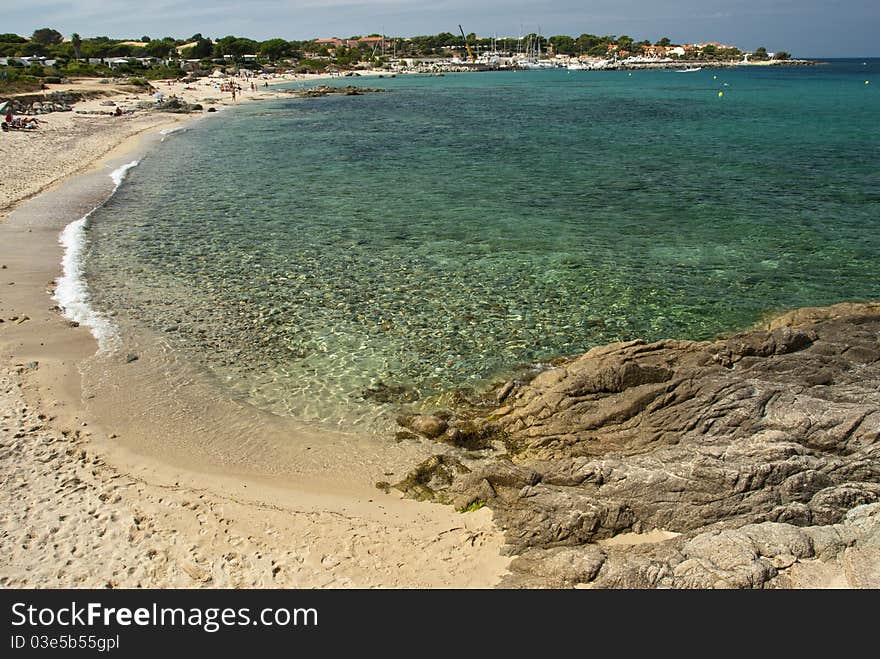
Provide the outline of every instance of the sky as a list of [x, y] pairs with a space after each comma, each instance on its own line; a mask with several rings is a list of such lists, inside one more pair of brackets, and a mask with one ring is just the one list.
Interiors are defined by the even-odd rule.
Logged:
[[5, 4], [0, 15], [0, 32], [13, 32], [28, 36], [37, 28], [51, 27], [68, 36], [75, 31], [85, 37], [135, 38], [140, 36], [185, 38], [199, 32], [214, 39], [229, 34], [262, 40], [277, 37], [293, 40], [334, 36], [345, 37], [375, 33], [403, 36], [458, 31], [458, 25], [481, 36], [514, 36], [539, 30], [543, 35], [626, 34], [637, 40], [667, 37], [677, 43], [716, 41], [749, 50], [764, 45], [769, 51], [784, 50], [801, 57], [880, 57], [880, 2], [874, 0], [678, 0], [663, 3], [651, 0], [434, 0], [430, 2], [412, 0], [190, 0], [181, 3], [162, 0], [27, 0]]

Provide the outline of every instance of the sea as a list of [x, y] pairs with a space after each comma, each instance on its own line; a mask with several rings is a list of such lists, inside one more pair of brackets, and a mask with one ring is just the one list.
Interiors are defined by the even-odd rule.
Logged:
[[704, 340], [746, 329], [770, 315], [791, 308], [880, 298], [880, 60], [831, 60], [815, 66], [653, 71], [534, 71], [334, 78], [329, 84], [381, 88], [381, 93], [273, 100], [229, 108], [172, 135], [119, 175], [118, 190], [69, 235], [70, 272], [102, 338], [123, 356], [131, 336], [147, 336], [197, 366], [225, 392], [266, 411], [318, 426], [384, 432], [400, 410], [434, 409], [504, 380], [537, 371], [560, 355], [574, 355], [608, 342], [670, 338]]

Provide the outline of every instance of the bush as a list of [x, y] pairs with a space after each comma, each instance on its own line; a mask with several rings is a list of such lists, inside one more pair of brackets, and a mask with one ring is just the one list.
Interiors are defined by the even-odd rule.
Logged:
[[0, 67], [0, 89], [5, 93], [11, 93], [35, 91], [41, 88], [41, 79], [22, 73], [22, 68], [8, 67]]
[[326, 69], [327, 63], [319, 60], [304, 59], [299, 61], [295, 69], [297, 73], [317, 73], [324, 72]]
[[183, 70], [177, 66], [157, 66], [145, 70], [144, 77], [148, 80], [177, 79], [184, 77], [185, 74]]
[[104, 77], [112, 74], [112, 71], [107, 66], [99, 64], [91, 64], [74, 60], [61, 67], [61, 73], [67, 77]]

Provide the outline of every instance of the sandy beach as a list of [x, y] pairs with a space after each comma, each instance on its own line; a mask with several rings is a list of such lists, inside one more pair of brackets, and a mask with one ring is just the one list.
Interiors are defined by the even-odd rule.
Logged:
[[[639, 222], [633, 252], [665, 246], [645, 260], [625, 260], [618, 223], [590, 222], [588, 249], [561, 260], [553, 242], [521, 275], [522, 258], [475, 270], [474, 312], [500, 319], [492, 339], [542, 340], [571, 300], [608, 293], [604, 315], [591, 315], [578, 332], [604, 332], [619, 322], [666, 322], [665, 283], [639, 281], [645, 262], [713, 304], [698, 312], [760, 302], [764, 320], [736, 315], [701, 340], [612, 332], [579, 357], [566, 352], [522, 377], [508, 373], [476, 395], [440, 405], [422, 397], [422, 413], [397, 415], [398, 428], [375, 434], [341, 424], [318, 427], [240, 394], [196, 351], [187, 354], [168, 333], [211, 316], [225, 332], [243, 316], [251, 352], [235, 353], [252, 366], [266, 353], [275, 308], [250, 295], [254, 283], [274, 285], [228, 245], [257, 224], [244, 211], [267, 212], [272, 186], [221, 216], [212, 196], [179, 197], [176, 169], [159, 190], [194, 207], [125, 198], [141, 181], [113, 196], [125, 176], [166, 174], [189, 141], [169, 133], [217, 113], [168, 114], [155, 109], [154, 91], [233, 114], [234, 106], [287, 95], [270, 87], [245, 90], [234, 100], [214, 80], [188, 84], [160, 82], [147, 92], [77, 81], [66, 89], [90, 94], [73, 112], [47, 114], [39, 130], [0, 133], [0, 155], [16, 172], [0, 182], [0, 458], [0, 587], [605, 588], [875, 588], [880, 581], [880, 307], [863, 293], [833, 306], [788, 308], [790, 298], [769, 298], [780, 286], [799, 292], [804, 271], [836, 301], [839, 286], [876, 282], [875, 261], [856, 248], [871, 237], [863, 231], [874, 219], [864, 170], [853, 168], [865, 198], [835, 218], [847, 261], [817, 240], [793, 247], [789, 227], [770, 246], [756, 251], [728, 236], [700, 218], [681, 245], [649, 213]], [[126, 317], [126, 300], [90, 306], [76, 252], [85, 249], [87, 218], [110, 198], [115, 200], [93, 218], [95, 239], [118, 222], [163, 219], [137, 238], [163, 257], [216, 220], [227, 236], [204, 261], [214, 264], [234, 254], [224, 284], [239, 276], [251, 286], [187, 310], [200, 291], [189, 252], [169, 285], [128, 263], [134, 251], [110, 242], [107, 285], [94, 274], [101, 290], [145, 288], [158, 323]], [[372, 272], [332, 258], [329, 247], [351, 248], [334, 233], [313, 261], [289, 248], [279, 250], [279, 299], [305, 311], [289, 325], [335, 327], [320, 315], [361, 282], [378, 289]], [[458, 279], [405, 244], [390, 251], [389, 264], [413, 257], [410, 270], [422, 298], [434, 280], [445, 284], [434, 296], [446, 302], [448, 283]], [[291, 292], [286, 265], [297, 257], [305, 275], [327, 272], [345, 277], [308, 284], [322, 295], [312, 307]], [[396, 357], [444, 316], [473, 319], [464, 295], [451, 308], [439, 307], [392, 349]], [[616, 209], [652, 202], [599, 171], [595, 189]], [[772, 185], [742, 206], [739, 186], [726, 189], [730, 218], [781, 203]], [[327, 177], [316, 178], [277, 205], [284, 211], [306, 211]], [[521, 310], [508, 305], [508, 291], [546, 302], [530, 336]], [[294, 388], [313, 375], [320, 390], [335, 371], [319, 360], [281, 384]], [[229, 114], [222, 138], [247, 138], [254, 160], [268, 150]], [[851, 180], [829, 166], [801, 171], [799, 181]], [[448, 245], [434, 239], [460, 220], [453, 214], [425, 232], [443, 257]], [[358, 349], [328, 341], [314, 351], [335, 359]], [[437, 114], [434, 101], [409, 128], [413, 140]], [[315, 133], [284, 125], [302, 149], [317, 143]], [[717, 186], [722, 177], [690, 172], [687, 186]], [[604, 263], [614, 266], [579, 279], [570, 265]], [[505, 223], [499, 235], [518, 229], [529, 241], [541, 225]], [[204, 344], [219, 355], [237, 335], [229, 331]], [[580, 129], [581, 117], [557, 127], [560, 145]], [[853, 92], [854, 106], [868, 127], [873, 105]], [[788, 207], [785, 226], [802, 227], [801, 201]], [[820, 274], [813, 265], [820, 251], [829, 264], [853, 269]], [[771, 225], [755, 217], [741, 231], [768, 232]], [[470, 193], [481, 212], [486, 185], [474, 184]], [[534, 104], [534, 126], [544, 131], [544, 103]], [[413, 294], [405, 289], [389, 299], [412, 306]], [[266, 232], [253, 230], [255, 251], [264, 250]], [[215, 159], [224, 182], [231, 164], [227, 157]], [[658, 177], [653, 194], [666, 199], [668, 185]], [[346, 388], [346, 404], [371, 390]], [[641, 286], [652, 290], [640, 303], [631, 294]], [[414, 193], [409, 208], [434, 201]], [[547, 262], [564, 273], [545, 280]], [[348, 117], [329, 134], [358, 125]], [[792, 140], [803, 129], [794, 119], [788, 127]], [[523, 281], [514, 291], [506, 279], [512, 272]], [[456, 337], [473, 331], [448, 323]], [[501, 290], [503, 305], [485, 305]]]
[[[0, 546], [7, 558], [0, 567], [0, 587], [489, 587], [503, 579], [509, 560], [500, 554], [503, 541], [488, 509], [463, 514], [450, 507], [417, 503], [377, 490], [374, 484], [428, 454], [428, 447], [376, 446], [374, 440], [302, 429], [219, 396], [193, 368], [145, 348], [136, 364], [101, 360], [93, 334], [62, 317], [51, 297], [61, 270], [60, 230], [98, 205], [113, 190], [109, 172], [159, 146], [162, 134], [204, 114], [178, 115], [140, 110], [120, 117], [72, 112], [43, 115], [39, 130], [2, 133], [0, 159], [14, 165], [14, 174], [0, 181], [0, 352], [0, 487], [2, 527]], [[231, 94], [220, 94], [212, 84], [156, 83], [157, 89], [193, 104], [232, 105]], [[77, 104], [77, 112], [107, 112], [109, 100], [126, 110], [151, 97], [126, 91]], [[242, 93], [236, 103], [281, 96], [269, 87]]]
[[[68, 84], [49, 85], [45, 93], [60, 92], [75, 92], [97, 94], [101, 96], [75, 104], [74, 112], [56, 112], [38, 116], [41, 128], [33, 131], [23, 130], [4, 133], [0, 145], [0, 160], [10, 165], [11, 175], [0, 178], [0, 214], [7, 213], [14, 204], [38, 193], [54, 183], [94, 165], [102, 157], [131, 137], [150, 131], [170, 130], [205, 114], [186, 115], [147, 111], [138, 107], [138, 103], [154, 103], [153, 91], [133, 93], [132, 88], [115, 84], [99, 84], [95, 79], [77, 79]], [[208, 79], [189, 84], [176, 81], [153, 81], [153, 88], [168, 97], [175, 96], [187, 103], [222, 108], [252, 101], [287, 97], [272, 87], [259, 87], [253, 92], [243, 79], [239, 81], [242, 88], [234, 101], [230, 92], [219, 91], [219, 81]], [[268, 80], [257, 80], [261, 86], [265, 81], [275, 85], [287, 82], [308, 82], [327, 79], [327, 75], [311, 74], [278, 75]], [[111, 116], [116, 106], [135, 112], [118, 117]]]

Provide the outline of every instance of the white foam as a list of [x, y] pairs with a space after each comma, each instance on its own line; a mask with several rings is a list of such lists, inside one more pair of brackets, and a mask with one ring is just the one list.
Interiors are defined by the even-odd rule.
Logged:
[[179, 132], [182, 132], [186, 130], [185, 127], [179, 126], [177, 127], [160, 130], [159, 133], [162, 136], [161, 141], [164, 142], [168, 135]]
[[[134, 161], [122, 166], [111, 172], [110, 176], [114, 183], [114, 188], [110, 195], [111, 196], [115, 193], [119, 186], [125, 178], [129, 170], [133, 168], [139, 164], [139, 161]], [[103, 205], [104, 202], [98, 206]]]
[[[107, 315], [92, 309], [90, 302], [91, 298], [84, 275], [84, 259], [86, 248], [89, 219], [96, 210], [106, 203], [106, 198], [83, 217], [68, 224], [60, 234], [59, 241], [64, 249], [62, 261], [62, 275], [57, 281], [53, 298], [61, 309], [64, 317], [89, 328], [98, 343], [99, 352], [111, 351], [118, 344], [118, 331], [111, 319]], [[130, 169], [138, 165], [140, 161], [133, 161], [114, 170], [110, 175], [114, 185], [108, 199], [115, 193]]]

